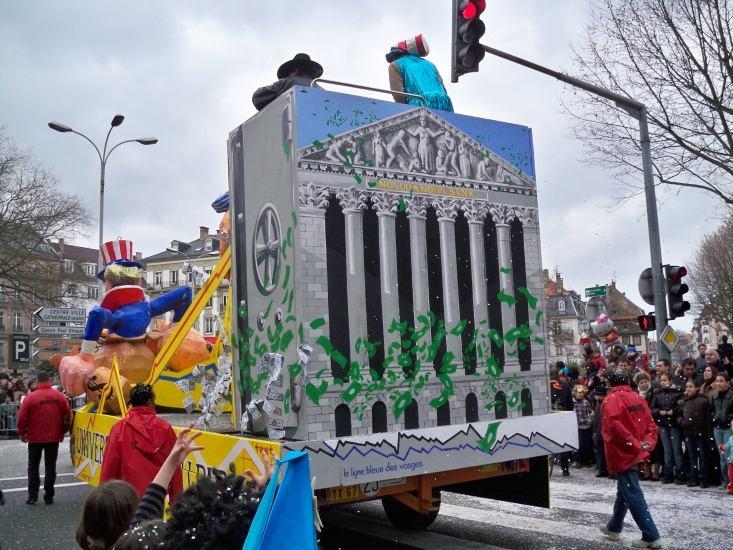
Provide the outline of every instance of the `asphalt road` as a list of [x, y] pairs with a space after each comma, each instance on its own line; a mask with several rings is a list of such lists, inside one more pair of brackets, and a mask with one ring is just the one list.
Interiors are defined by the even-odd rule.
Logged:
[[[573, 469], [571, 477], [563, 478], [556, 472], [552, 481], [553, 507], [549, 510], [448, 493], [443, 494], [440, 516], [427, 532], [408, 533], [395, 530], [388, 523], [378, 502], [346, 506], [323, 515], [328, 529], [321, 546], [327, 549], [391, 548], [452, 549], [499, 548], [525, 550], [591, 550], [630, 547], [631, 541], [641, 536], [631, 517], [627, 516], [622, 543], [610, 543], [597, 531], [597, 524], [608, 520], [615, 496], [615, 483], [607, 479], [596, 479], [590, 469]], [[60, 449], [55, 503], [49, 507], [42, 503], [31, 506], [26, 505], [26, 446], [16, 440], [0, 441], [0, 488], [5, 493], [6, 505], [0, 508], [0, 550], [71, 549], [75, 548], [74, 535], [82, 504], [90, 489], [73, 478], [67, 442]], [[733, 497], [715, 489], [704, 490], [656, 483], [644, 483], [643, 487], [653, 516], [662, 534], [665, 549], [710, 548], [729, 548], [731, 544], [731, 523], [733, 516]]]

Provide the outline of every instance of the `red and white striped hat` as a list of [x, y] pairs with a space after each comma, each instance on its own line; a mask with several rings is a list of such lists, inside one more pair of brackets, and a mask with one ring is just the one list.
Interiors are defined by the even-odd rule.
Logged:
[[421, 57], [427, 56], [429, 52], [429, 46], [427, 41], [422, 34], [419, 34], [414, 37], [398, 42], [393, 48], [399, 49], [407, 52], [407, 53]]
[[105, 270], [107, 266], [114, 263], [126, 267], [137, 267], [142, 269], [142, 264], [134, 260], [133, 242], [129, 240], [119, 239], [104, 243], [100, 249], [102, 257], [103, 268], [98, 275], [98, 279], [103, 279]]

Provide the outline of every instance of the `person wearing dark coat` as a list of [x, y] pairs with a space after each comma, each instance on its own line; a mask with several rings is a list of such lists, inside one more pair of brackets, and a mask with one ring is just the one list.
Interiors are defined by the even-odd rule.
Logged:
[[727, 461], [725, 455], [720, 447], [726, 443], [733, 433], [730, 427], [733, 420], [733, 390], [731, 388], [729, 375], [724, 371], [718, 373], [716, 380], [717, 392], [712, 400], [712, 420], [715, 443], [718, 448], [720, 456], [720, 470], [722, 481], [722, 486], [725, 487], [729, 482], [727, 470]]
[[690, 474], [687, 485], [691, 487], [699, 484], [702, 489], [708, 487], [710, 482], [710, 472], [707, 453], [707, 442], [710, 436], [710, 403], [706, 396], [699, 394], [699, 383], [692, 379], [687, 381], [680, 419], [680, 425], [684, 435], [689, 458]]
[[607, 394], [607, 387], [605, 383], [600, 382], [595, 385], [593, 390], [590, 394], [590, 399], [594, 406], [593, 425], [593, 438], [596, 461], [596, 466], [597, 470], [596, 477], [609, 477], [605, 456], [602, 432], [602, 422], [601, 409], [603, 401]]
[[[563, 362], [558, 361], [551, 371], [550, 387], [551, 391], [551, 405], [553, 410], [560, 411], [572, 411], [574, 406], [571, 385], [560, 374], [565, 367]], [[569, 471], [571, 452], [560, 453], [560, 463], [563, 476], [570, 476]]]
[[308, 54], [302, 53], [297, 53], [293, 59], [286, 62], [280, 66], [277, 72], [277, 81], [270, 85], [258, 88], [253, 94], [252, 99], [254, 105], [259, 112], [278, 97], [294, 86], [310, 86], [313, 80], [320, 77], [323, 72], [322, 66], [318, 63], [312, 60]]
[[682, 433], [679, 426], [678, 419], [681, 411], [680, 404], [682, 393], [672, 385], [672, 378], [667, 374], [662, 374], [659, 380], [661, 388], [653, 394], [650, 403], [650, 407], [653, 417], [659, 428], [659, 437], [664, 449], [664, 458], [663, 483], [674, 482], [678, 484], [685, 484], [685, 479], [682, 446]]
[[728, 338], [726, 334], [721, 337], [721, 343], [718, 345], [717, 350], [721, 361], [725, 363], [729, 363], [733, 362], [733, 344], [728, 343]]

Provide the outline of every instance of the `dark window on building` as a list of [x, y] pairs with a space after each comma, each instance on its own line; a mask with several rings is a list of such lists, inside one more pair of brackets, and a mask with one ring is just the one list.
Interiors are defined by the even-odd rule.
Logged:
[[404, 412], [405, 422], [405, 429], [415, 429], [419, 428], [419, 411], [417, 402], [413, 399], [412, 403], [406, 408]]
[[387, 412], [386, 405], [381, 401], [377, 401], [372, 407], [372, 433], [382, 433], [387, 432], [388, 428], [387, 417]]
[[465, 401], [466, 415], [466, 422], [477, 422], [479, 419], [478, 401], [476, 395], [473, 393], [469, 393], [466, 397]]
[[473, 374], [476, 370], [476, 354], [475, 343], [473, 343], [475, 326], [470, 251], [470, 240], [468, 223], [462, 212], [456, 217], [455, 226], [456, 256], [459, 305], [459, 313], [461, 321], [465, 321], [466, 325], [461, 335], [461, 345], [463, 357], [455, 359], [462, 360], [466, 374]]
[[529, 416], [533, 415], [532, 395], [530, 388], [524, 388], [521, 393], [522, 416]]
[[[520, 288], [527, 288], [527, 280], [525, 258], [523, 226], [519, 220], [515, 219], [510, 223], [510, 228], [512, 263], [514, 289], [516, 317], [516, 326], [529, 325], [529, 313], [528, 297], [519, 291]], [[527, 371], [531, 369], [531, 337], [517, 340], [518, 359], [521, 371]], [[543, 296], [537, 296], [536, 299], [540, 300]]]
[[343, 212], [338, 200], [332, 194], [325, 216], [328, 286], [329, 338], [333, 346], [347, 361], [343, 368], [332, 356], [331, 363], [331, 371], [333, 376], [342, 379], [347, 377], [350, 354], [350, 338], [348, 324], [347, 270], [346, 262], [345, 223]]
[[[495, 222], [488, 215], [484, 222], [484, 246], [487, 292], [487, 297], [489, 313], [489, 325], [490, 329], [495, 329], [502, 336], [503, 332], [501, 313], [501, 305], [497, 296], [500, 290], [498, 248]], [[499, 347], [496, 342], [492, 341], [491, 352], [498, 362], [502, 371], [504, 363], [504, 352], [503, 347]]]
[[335, 414], [336, 437], [343, 437], [352, 435], [351, 414], [349, 407], [345, 404], [341, 404], [336, 407]]
[[440, 426], [450, 425], [451, 421], [450, 414], [450, 409], [449, 402], [444, 403], [444, 404], [437, 408], [437, 425]]
[[380, 374], [383, 372], [384, 354], [385, 356], [382, 313], [379, 238], [379, 226], [377, 212], [371, 208], [364, 212], [363, 217], [364, 280], [365, 286], [367, 330], [367, 338], [370, 343], [377, 344], [375, 351], [369, 359], [369, 368]]
[[508, 416], [506, 396], [504, 392], [500, 391], [495, 395], [495, 419], [506, 419]]
[[[432, 328], [432, 343], [436, 341], [435, 337], [439, 324], [444, 322], [443, 295], [439, 224], [434, 207], [427, 208], [426, 231], [427, 257], [429, 296], [430, 308], [435, 317], [435, 323]], [[445, 336], [440, 341], [433, 363], [436, 374], [439, 370], [446, 350]]]

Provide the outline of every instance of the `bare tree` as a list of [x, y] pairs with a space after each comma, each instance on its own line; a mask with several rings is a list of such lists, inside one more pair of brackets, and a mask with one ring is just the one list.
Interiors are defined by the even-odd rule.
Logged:
[[[726, 205], [733, 203], [733, 0], [598, 0], [591, 12], [591, 21], [579, 46], [574, 49], [576, 69], [580, 77], [645, 104], [648, 108], [652, 153], [656, 183], [701, 189], [716, 194]], [[620, 180], [635, 189], [642, 175], [637, 122], [609, 101], [579, 91], [564, 103], [578, 121], [574, 131], [587, 147], [591, 160], [613, 169]]]
[[27, 152], [20, 150], [10, 138], [0, 132], [0, 289], [7, 294], [15, 293], [28, 300], [37, 297], [55, 302], [62, 294], [61, 281], [60, 257], [50, 244], [52, 240], [77, 236], [88, 226], [89, 215], [79, 199], [61, 192], [55, 179]]
[[690, 263], [690, 272], [691, 290], [696, 302], [696, 308], [700, 313], [703, 309], [711, 314], [714, 319], [719, 321], [728, 327], [733, 327], [733, 261], [733, 218], [728, 218], [716, 231], [704, 237], [693, 262]]

